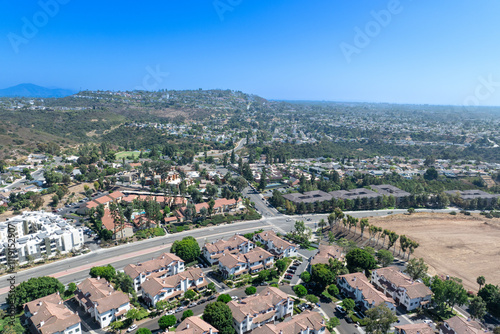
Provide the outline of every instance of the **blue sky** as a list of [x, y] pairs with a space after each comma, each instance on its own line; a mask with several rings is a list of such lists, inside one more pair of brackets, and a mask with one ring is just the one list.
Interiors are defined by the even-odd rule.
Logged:
[[[500, 2], [496, 0], [433, 1], [429, 0], [350, 1], [346, 0], [235, 0], [93, 1], [64, 0], [12, 1], [2, 0], [0, 4], [0, 88], [28, 82], [48, 87], [125, 90], [140, 87], [175, 89], [222, 88], [257, 94], [269, 99], [293, 99], [411, 103], [500, 105], [500, 19]], [[162, 74], [157, 81], [148, 76], [148, 69], [159, 69]], [[372, 12], [388, 14], [378, 23]]]

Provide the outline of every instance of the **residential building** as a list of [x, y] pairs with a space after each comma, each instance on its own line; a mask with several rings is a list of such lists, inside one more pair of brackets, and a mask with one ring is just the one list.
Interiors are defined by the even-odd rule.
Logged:
[[289, 242], [277, 236], [275, 232], [271, 230], [265, 231], [254, 235], [253, 239], [255, 242], [259, 242], [266, 246], [266, 249], [277, 258], [297, 256], [297, 249], [296, 245]]
[[199, 291], [205, 288], [209, 284], [205, 279], [204, 274], [200, 268], [193, 268], [179, 273], [169, 277], [166, 272], [159, 272], [149, 276], [146, 279], [142, 285], [142, 296], [146, 303], [154, 307], [158, 301], [165, 300], [172, 300], [177, 297], [181, 297], [187, 290], [194, 290]]
[[484, 333], [484, 331], [479, 323], [470, 319], [466, 319], [459, 316], [455, 316], [445, 321], [439, 328], [439, 334], [477, 334]]
[[392, 297], [388, 297], [378, 290], [371, 284], [363, 273], [357, 272], [359, 273], [355, 273], [344, 275], [339, 275], [337, 278], [337, 285], [340, 291], [348, 297], [354, 300], [358, 306], [364, 310], [366, 310], [379, 305], [384, 304], [395, 313], [396, 308], [395, 303]]
[[175, 332], [181, 334], [215, 334], [219, 332], [217, 329], [203, 320], [198, 316], [192, 316], [187, 318], [178, 325]]
[[379, 194], [383, 196], [387, 196], [387, 197], [391, 196], [395, 197], [397, 204], [402, 199], [400, 198], [406, 197], [411, 195], [410, 193], [402, 190], [392, 185], [371, 185], [370, 187]]
[[240, 275], [248, 273], [253, 274], [265, 269], [271, 268], [274, 262], [274, 256], [269, 252], [259, 247], [257, 247], [244, 254], [232, 254], [226, 250], [219, 259], [219, 267], [224, 277], [239, 277]]
[[333, 198], [346, 200], [348, 199], [352, 200], [356, 200], [358, 198], [363, 199], [361, 198], [366, 198], [368, 199], [380, 197], [381, 196], [377, 193], [371, 190], [364, 188], [357, 188], [359, 189], [346, 190], [342, 190], [334, 191], [329, 193]]
[[239, 301], [232, 301], [228, 303], [233, 315], [233, 326], [236, 330], [238, 334], [246, 333], [256, 328], [283, 318], [291, 317], [293, 314], [293, 300], [285, 293], [274, 287], [267, 287], [260, 293], [256, 295], [250, 296]]
[[308, 270], [310, 271], [313, 265], [318, 264], [329, 264], [330, 259], [338, 260], [344, 263], [345, 259], [345, 255], [342, 248], [336, 245], [319, 245], [318, 252], [314, 256], [309, 259], [309, 265]]
[[124, 269], [125, 273], [132, 278], [135, 291], [139, 291], [146, 278], [155, 273], [163, 273], [167, 276], [172, 276], [184, 271], [185, 262], [175, 254], [169, 253], [164, 253], [157, 258], [141, 263], [127, 265]]
[[24, 312], [30, 333], [49, 334], [74, 334], [81, 333], [81, 321], [80, 317], [68, 308], [67, 308], [59, 294], [60, 293], [55, 293], [29, 302], [24, 305]]
[[[25, 212], [21, 215], [8, 219], [4, 222], [0, 222], [0, 264], [7, 265], [7, 261], [14, 261], [21, 264], [31, 260], [35, 260], [45, 257], [49, 258], [54, 256], [58, 253], [64, 254], [81, 249], [84, 244], [83, 230], [80, 228], [75, 228], [60, 216], [42, 211], [34, 211], [32, 212]], [[16, 252], [8, 251], [8, 243], [9, 235], [16, 235], [14, 246]]]
[[328, 334], [330, 333], [326, 327], [325, 319], [318, 313], [307, 310], [297, 315], [296, 315], [289, 321], [285, 322], [281, 322], [277, 324], [267, 323], [262, 326], [257, 328], [252, 331], [252, 334]]
[[[213, 214], [219, 214], [227, 212], [229, 212], [236, 209], [241, 205], [242, 201], [239, 197], [237, 200], [233, 199], [229, 199], [222, 198], [214, 200]], [[208, 202], [205, 202], [201, 203], [195, 204], [196, 213], [199, 214], [202, 208], [209, 210], [209, 206]]]
[[303, 194], [297, 193], [292, 193], [283, 195], [284, 198], [294, 203], [312, 203], [320, 201], [329, 201], [332, 197], [331, 195], [327, 193], [320, 190], [316, 190], [314, 191], [304, 192]]
[[106, 279], [98, 277], [96, 278], [88, 278], [79, 284], [75, 293], [75, 298], [83, 309], [103, 328], [107, 327], [113, 321], [118, 320], [130, 310], [130, 301], [128, 295], [120, 291], [116, 291]]
[[420, 282], [414, 281], [408, 276], [399, 271], [397, 267], [388, 267], [372, 270], [371, 280], [372, 284], [386, 295], [392, 297], [396, 303], [406, 308], [407, 311], [411, 311], [420, 307], [429, 305], [432, 298], [432, 292], [424, 283]]
[[102, 227], [112, 232], [112, 239], [121, 239], [131, 237], [134, 235], [134, 230], [132, 225], [124, 221], [123, 225], [115, 225], [115, 221], [109, 209], [105, 209], [104, 214], [101, 220], [102, 222]]
[[242, 253], [242, 254], [246, 253], [255, 248], [255, 244], [251, 241], [239, 234], [236, 234], [227, 241], [221, 239], [211, 243], [206, 243], [203, 248], [203, 254], [206, 260], [212, 265], [218, 265], [219, 259], [223, 254], [224, 252], [228, 252], [232, 254]]
[[435, 334], [435, 332], [433, 328], [428, 324], [424, 323], [415, 323], [413, 324], [397, 325], [396, 324], [394, 333], [397, 334]]

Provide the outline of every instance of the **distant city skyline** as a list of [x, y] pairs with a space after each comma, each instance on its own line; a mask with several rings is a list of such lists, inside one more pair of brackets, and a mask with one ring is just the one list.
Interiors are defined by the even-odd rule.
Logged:
[[406, 0], [322, 1], [311, 3], [295, 0], [264, 1], [218, 0], [186, 2], [171, 0], [137, 4], [129, 0], [107, 3], [94, 1], [43, 0], [26, 3], [2, 2], [0, 14], [0, 51], [3, 60], [0, 64], [0, 89], [23, 83], [77, 90], [190, 89], [232, 89], [274, 100], [303, 100], [416, 104], [500, 106], [500, 48], [498, 41], [500, 3], [494, 0], [453, 2], [446, 0], [436, 3]]

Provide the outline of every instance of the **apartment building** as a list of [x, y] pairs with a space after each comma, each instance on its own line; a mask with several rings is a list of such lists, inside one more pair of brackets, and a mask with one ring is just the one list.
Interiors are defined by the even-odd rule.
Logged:
[[239, 234], [236, 234], [227, 241], [221, 239], [214, 242], [205, 244], [202, 250], [204, 256], [206, 260], [210, 262], [211, 265], [219, 265], [219, 258], [226, 252], [233, 254], [237, 254], [241, 253], [244, 254], [255, 248], [255, 244], [251, 241]]
[[271, 268], [274, 262], [274, 256], [269, 252], [259, 247], [257, 247], [244, 254], [232, 254], [225, 251], [219, 259], [219, 267], [224, 277], [233, 277], [235, 278], [247, 273], [253, 274], [265, 269]]
[[291, 317], [293, 314], [293, 300], [285, 293], [274, 287], [268, 287], [260, 293], [243, 299], [239, 301], [232, 301], [228, 303], [233, 315], [233, 326], [236, 330], [238, 334], [246, 333], [256, 328], [283, 318]]
[[319, 313], [307, 310], [295, 316], [289, 321], [276, 324], [268, 323], [252, 331], [253, 334], [325, 334], [329, 334], [325, 320]]
[[266, 246], [266, 249], [277, 258], [290, 257], [297, 256], [297, 246], [277, 236], [274, 231], [270, 230], [271, 231], [264, 231], [260, 233], [254, 235], [253, 239], [255, 242], [259, 242]]
[[132, 278], [135, 291], [139, 291], [141, 289], [141, 285], [145, 282], [146, 278], [155, 273], [162, 273], [168, 276], [172, 276], [184, 271], [185, 269], [185, 262], [175, 254], [171, 253], [164, 253], [157, 258], [141, 263], [127, 265], [124, 269], [125, 273]]
[[407, 311], [411, 311], [420, 307], [423, 306], [425, 307], [430, 304], [432, 297], [432, 292], [426, 285], [421, 282], [414, 281], [408, 276], [399, 271], [397, 267], [387, 267], [373, 270], [372, 272], [371, 281], [373, 285], [387, 296], [392, 297], [397, 304], [405, 307]]

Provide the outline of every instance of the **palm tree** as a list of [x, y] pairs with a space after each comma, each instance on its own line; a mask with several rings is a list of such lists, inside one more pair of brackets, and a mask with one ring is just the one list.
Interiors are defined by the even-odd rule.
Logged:
[[369, 226], [369, 223], [367, 218], [364, 218], [360, 220], [360, 223], [361, 237], [363, 237], [365, 227]]
[[479, 290], [481, 290], [481, 288], [485, 283], [485, 277], [483, 276], [479, 276], [476, 281], [477, 281], [477, 282], [479, 285]]
[[321, 219], [318, 224], [318, 225], [321, 229], [321, 232], [323, 232], [323, 227], [326, 226], [326, 223], [324, 219]]
[[381, 235], [383, 239], [383, 247], [382, 245], [383, 249], [385, 247], [385, 243], [386, 237], [388, 237], [390, 233], [390, 230], [386, 229], [384, 229], [382, 233], [381, 234]]

